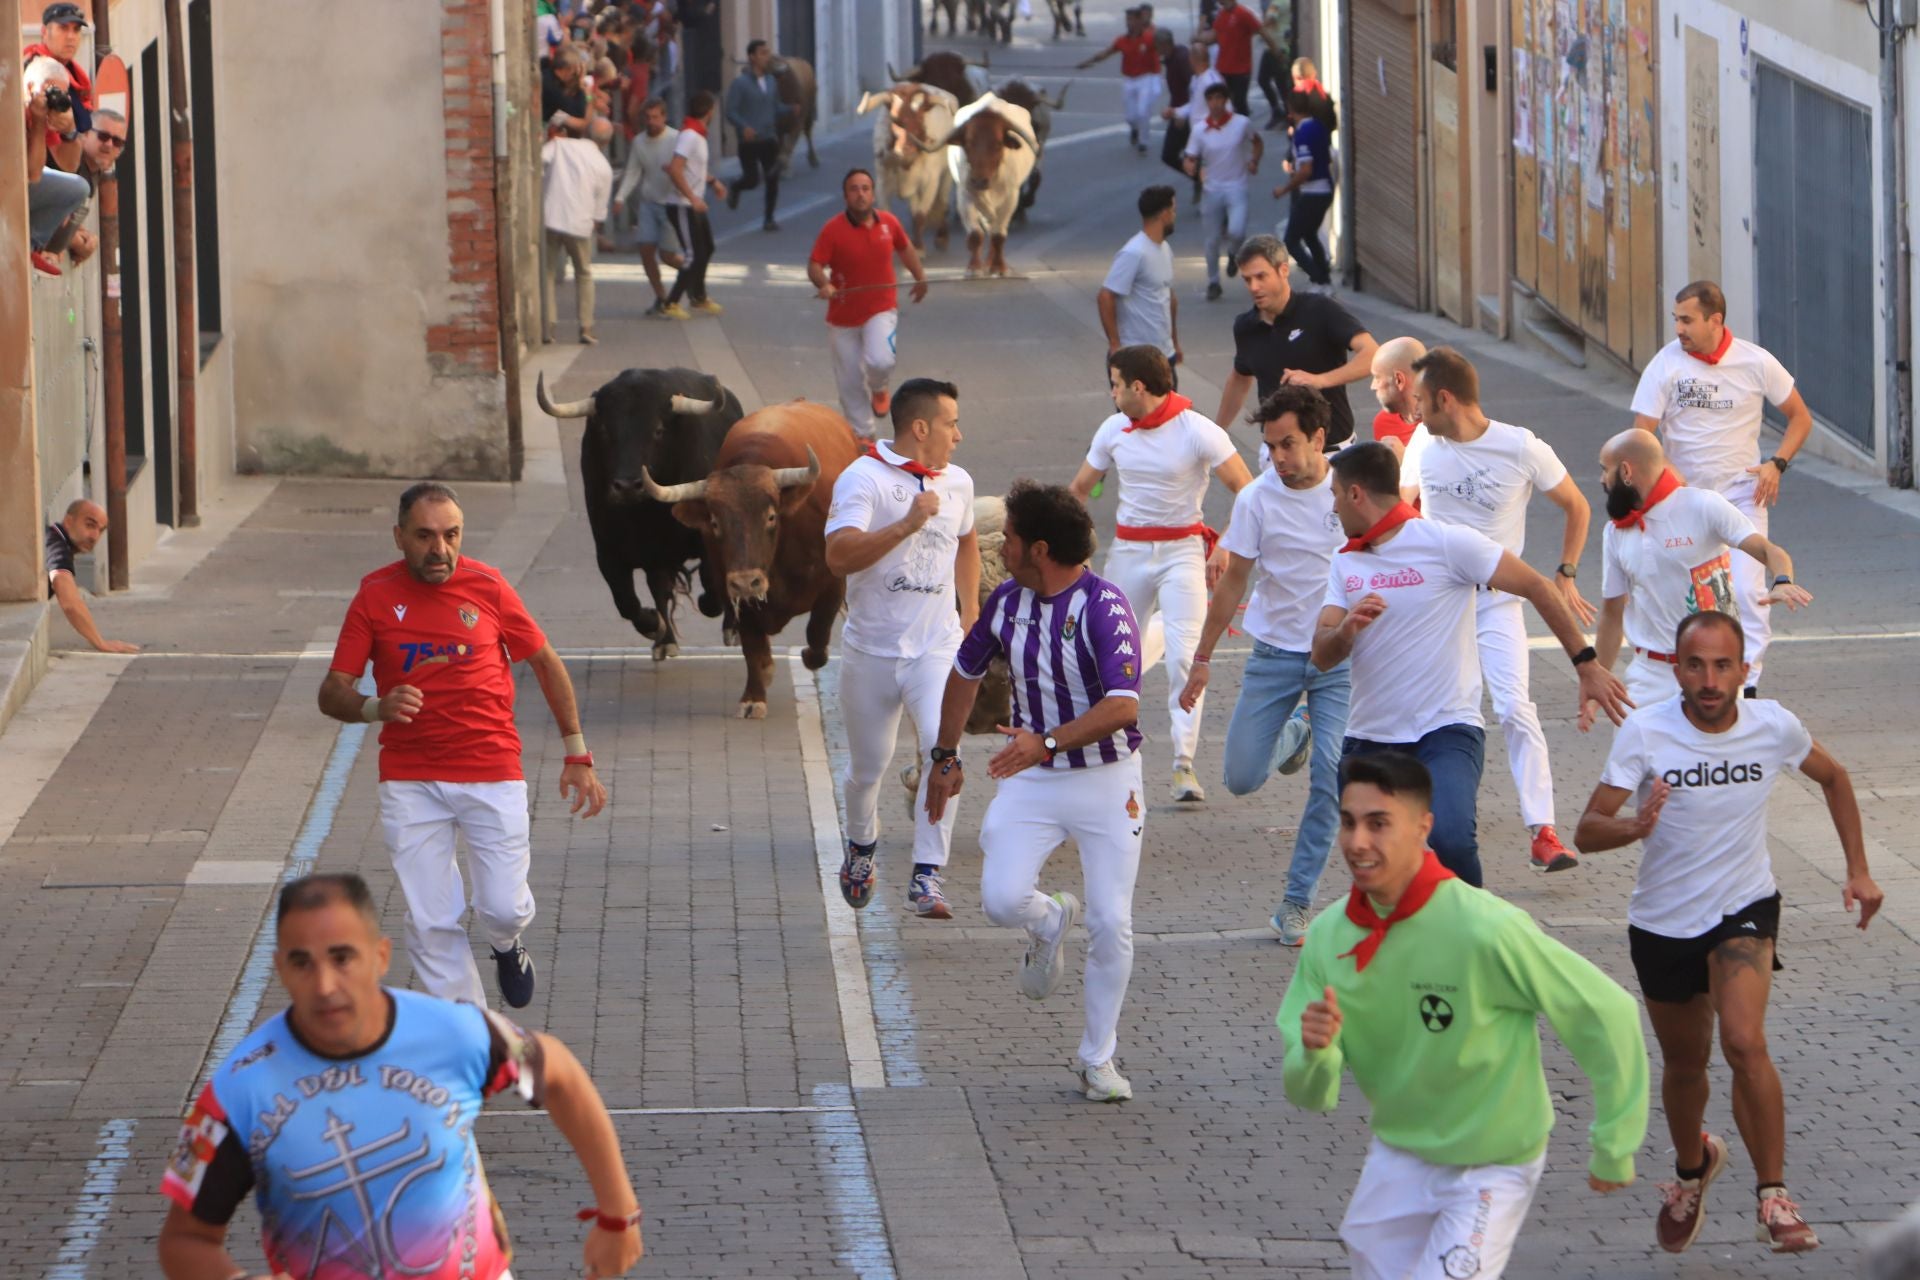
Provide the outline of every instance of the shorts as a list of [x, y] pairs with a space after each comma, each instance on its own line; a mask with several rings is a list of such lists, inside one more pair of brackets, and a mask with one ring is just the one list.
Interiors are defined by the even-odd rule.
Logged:
[[641, 200], [636, 209], [636, 243], [658, 245], [663, 243], [671, 248], [677, 246], [677, 240], [665, 204]]
[[1708, 957], [1719, 945], [1736, 937], [1757, 937], [1775, 940], [1772, 970], [1781, 971], [1777, 938], [1782, 895], [1777, 892], [1723, 917], [1720, 924], [1703, 935], [1678, 940], [1629, 925], [1630, 954], [1644, 997], [1650, 1001], [1681, 1004], [1710, 991]]

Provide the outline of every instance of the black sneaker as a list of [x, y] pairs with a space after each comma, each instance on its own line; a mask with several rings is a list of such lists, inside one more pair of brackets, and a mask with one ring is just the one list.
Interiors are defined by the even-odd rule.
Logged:
[[524, 946], [517, 940], [508, 951], [491, 950], [496, 965], [498, 984], [503, 998], [511, 1008], [524, 1008], [532, 1000], [536, 986], [536, 971], [534, 962]]
[[1213, 301], [1218, 300], [1222, 297], [1223, 291], [1222, 287], [1218, 281], [1212, 281], [1207, 285], [1205, 297], [1209, 301]]
[[730, 210], [738, 209], [739, 200], [743, 188], [736, 183], [728, 189], [726, 200], [727, 205]]
[[876, 880], [874, 861], [877, 844], [862, 845], [850, 841], [839, 876], [841, 892], [848, 905], [856, 909], [864, 908], [871, 900]]
[[768, 217], [763, 222], [763, 232], [770, 233], [778, 232], [781, 228], [775, 219]]
[[1237, 256], [1230, 255], [1225, 266], [1225, 273], [1228, 278], [1236, 278], [1238, 271]]

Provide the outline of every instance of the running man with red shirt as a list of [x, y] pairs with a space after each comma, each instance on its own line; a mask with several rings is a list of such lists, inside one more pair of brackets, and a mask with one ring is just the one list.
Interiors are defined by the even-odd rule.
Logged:
[[[433, 996], [487, 1005], [462, 921], [464, 888], [455, 855], [457, 834], [468, 842], [474, 916], [491, 946], [502, 996], [512, 1008], [527, 1006], [535, 990], [535, 966], [520, 938], [536, 909], [527, 879], [530, 860], [530, 819], [514, 710], [513, 661], [530, 663], [566, 744], [559, 786], [573, 813], [594, 817], [607, 801], [581, 730], [572, 684], [562, 661], [499, 570], [460, 555], [464, 519], [453, 489], [431, 480], [413, 485], [401, 496], [394, 536], [403, 559], [365, 576], [349, 609], [318, 700], [321, 712], [345, 723], [382, 722], [379, 814], [408, 909], [405, 942], [422, 984]], [[357, 686], [370, 660], [378, 697], [366, 697]]]
[[831, 218], [818, 234], [808, 261], [808, 276], [827, 305], [827, 324], [842, 412], [859, 436], [873, 438], [875, 418], [889, 414], [889, 384], [897, 359], [897, 292], [893, 258], [897, 254], [916, 282], [909, 296], [916, 305], [926, 297], [927, 278], [907, 231], [892, 213], [876, 208], [873, 174], [863, 168], [854, 168], [843, 179], [844, 212]]
[[1222, 0], [1210, 29], [1196, 36], [1196, 43], [1217, 45], [1213, 64], [1227, 84], [1235, 114], [1245, 116], [1249, 114], [1248, 96], [1254, 68], [1253, 43], [1256, 36], [1264, 38], [1261, 20], [1249, 5], [1233, 0]]
[[1120, 54], [1123, 83], [1123, 114], [1129, 128], [1131, 144], [1139, 154], [1146, 154], [1151, 130], [1152, 109], [1160, 91], [1162, 65], [1157, 33], [1143, 7], [1126, 10], [1126, 29], [1109, 47], [1077, 64], [1077, 69], [1086, 69], [1116, 54]]

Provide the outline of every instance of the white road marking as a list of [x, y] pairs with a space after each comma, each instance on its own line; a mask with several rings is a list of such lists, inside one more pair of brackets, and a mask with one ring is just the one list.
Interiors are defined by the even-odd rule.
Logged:
[[86, 1179], [61, 1234], [62, 1245], [54, 1266], [46, 1274], [48, 1280], [84, 1280], [87, 1260], [113, 1217], [113, 1204], [122, 1171], [130, 1158], [131, 1140], [138, 1122], [132, 1119], [110, 1119], [102, 1123], [96, 1139], [100, 1152], [88, 1162]]

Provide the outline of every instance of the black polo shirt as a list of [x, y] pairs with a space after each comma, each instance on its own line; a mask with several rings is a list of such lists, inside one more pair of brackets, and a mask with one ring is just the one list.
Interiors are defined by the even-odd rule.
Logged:
[[75, 549], [63, 527], [58, 523], [47, 526], [44, 539], [44, 568], [48, 575], [48, 595], [50, 599], [53, 594], [52, 585], [54, 573], [64, 571], [71, 575], [75, 573]]
[[[1235, 373], [1255, 378], [1258, 397], [1263, 399], [1277, 389], [1286, 370], [1295, 369], [1323, 375], [1339, 368], [1351, 359], [1351, 344], [1367, 328], [1335, 300], [1320, 294], [1296, 291], [1271, 325], [1255, 307], [1238, 316], [1233, 325]], [[1354, 432], [1354, 419], [1345, 384], [1322, 390], [1332, 409], [1332, 426], [1328, 438], [1329, 446], [1349, 440]]]

